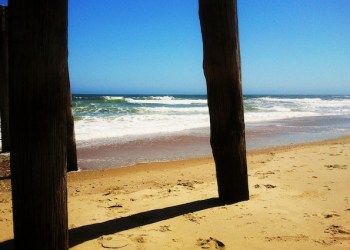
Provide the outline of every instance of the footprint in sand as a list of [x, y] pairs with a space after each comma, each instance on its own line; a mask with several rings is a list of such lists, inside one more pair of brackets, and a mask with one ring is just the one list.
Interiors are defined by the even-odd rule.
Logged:
[[328, 233], [334, 236], [335, 235], [339, 234], [343, 234], [350, 235], [350, 230], [342, 226], [338, 225], [332, 225], [330, 226], [323, 231], [326, 233]]
[[120, 208], [124, 207], [120, 204], [113, 204], [115, 205], [111, 205], [107, 207], [109, 209]]
[[124, 187], [114, 186], [112, 187], [110, 187], [104, 190], [104, 194], [103, 192], [102, 196], [106, 196], [106, 197], [120, 194], [127, 193], [123, 188]]
[[117, 249], [126, 247], [129, 243], [128, 239], [124, 238], [124, 237], [112, 235], [113, 236], [103, 236], [98, 239], [98, 243], [102, 246], [101, 247], [108, 249]]
[[333, 165], [325, 165], [323, 166], [329, 169], [329, 170], [336, 169], [341, 169], [346, 170], [347, 169], [347, 165], [341, 165], [335, 164]]
[[193, 181], [185, 180], [178, 180], [177, 183], [178, 186], [182, 186], [187, 188], [188, 189], [192, 190], [196, 187], [193, 186], [196, 184], [203, 184], [203, 182], [202, 181], [198, 181], [194, 180]]
[[138, 236], [137, 236], [133, 238], [132, 237], [132, 241], [136, 242], [137, 243], [145, 243], [146, 241], [145, 237], [143, 237], [148, 235], [140, 235]]
[[336, 212], [332, 212], [330, 213], [322, 213], [322, 216], [326, 219], [334, 217], [339, 217], [339, 214], [335, 213]]
[[269, 237], [265, 237], [265, 240], [268, 241], [297, 241], [308, 240], [309, 238], [308, 236], [301, 234], [297, 234], [299, 235], [291, 236], [281, 236]]
[[187, 213], [189, 214], [185, 214], [184, 217], [188, 220], [195, 223], [200, 224], [200, 220], [204, 217], [206, 216], [203, 216], [201, 217], [192, 213]]
[[259, 179], [263, 179], [267, 178], [271, 175], [273, 175], [276, 173], [272, 171], [263, 172], [261, 171], [258, 171], [254, 173], [254, 176], [258, 178]]
[[197, 239], [197, 241], [196, 245], [202, 248], [203, 249], [225, 249], [225, 244], [222, 242], [212, 237], [208, 238], [210, 239], [203, 239], [201, 238]]
[[155, 229], [156, 231], [163, 232], [167, 232], [172, 231], [170, 227], [170, 225], [162, 225], [164, 226], [160, 226], [159, 229]]
[[277, 187], [277, 186], [270, 184], [265, 184], [267, 185], [263, 185], [268, 189], [272, 189]]
[[107, 208], [106, 214], [111, 217], [115, 216], [121, 213], [125, 213], [131, 210], [127, 208], [125, 208], [122, 204], [116, 203], [112, 203], [105, 206], [104, 207], [106, 210]]

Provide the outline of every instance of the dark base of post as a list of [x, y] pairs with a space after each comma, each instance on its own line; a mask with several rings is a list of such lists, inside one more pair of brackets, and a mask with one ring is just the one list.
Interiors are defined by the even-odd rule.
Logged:
[[216, 170], [218, 186], [219, 199], [226, 203], [234, 203], [249, 200], [249, 196], [248, 179], [246, 169], [242, 166], [246, 166], [245, 161], [246, 163], [245, 153], [234, 157], [233, 156], [234, 149], [230, 148], [226, 148], [226, 150], [222, 148], [213, 148], [213, 152], [216, 165]]

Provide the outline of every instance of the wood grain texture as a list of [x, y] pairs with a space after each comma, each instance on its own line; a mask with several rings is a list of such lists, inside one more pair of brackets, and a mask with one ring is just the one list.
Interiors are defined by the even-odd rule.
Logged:
[[211, 138], [211, 145], [215, 162], [219, 193], [219, 197], [223, 200], [228, 201], [235, 202], [249, 199], [246, 156], [245, 128], [243, 102], [241, 80], [241, 73], [240, 50], [238, 33], [237, 4], [236, 0], [199, 0], [199, 12], [203, 43], [203, 52], [204, 56], [203, 67], [207, 85], [208, 104], [210, 116]]
[[9, 36], [9, 72], [10, 94], [11, 152], [11, 163], [15, 249], [57, 250], [68, 249], [68, 233], [66, 177], [67, 153], [67, 112], [69, 84], [68, 71], [68, 49], [67, 44], [68, 12], [68, 0], [37, 0], [37, 1], [15, 0], [9, 2], [10, 31]]
[[0, 105], [1, 127], [1, 134], [2, 152], [10, 152], [10, 139], [9, 116], [9, 100], [8, 63], [8, 11], [6, 6], [0, 6], [0, 66]]

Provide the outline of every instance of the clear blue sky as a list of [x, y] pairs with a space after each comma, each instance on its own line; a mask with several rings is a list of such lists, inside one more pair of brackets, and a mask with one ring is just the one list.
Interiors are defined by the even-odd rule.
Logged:
[[[89, 0], [69, 0], [69, 60], [71, 84], [73, 93], [122, 93], [201, 94], [206, 92], [205, 83], [202, 68], [202, 45], [198, 14], [198, 0], [144, 0], [140, 1], [112, 0], [93, 1]], [[242, 64], [243, 89], [245, 94], [350, 94], [350, 0], [238, 0], [238, 8]]]

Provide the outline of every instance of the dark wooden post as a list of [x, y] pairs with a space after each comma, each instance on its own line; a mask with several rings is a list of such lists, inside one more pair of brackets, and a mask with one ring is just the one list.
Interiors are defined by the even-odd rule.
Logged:
[[67, 170], [68, 172], [73, 171], [78, 171], [77, 155], [74, 124], [74, 118], [72, 110], [72, 97], [69, 85], [68, 100], [67, 121]]
[[10, 145], [9, 110], [9, 97], [8, 74], [8, 23], [7, 6], [0, 6], [0, 26], [1, 30], [0, 39], [0, 105], [1, 127], [1, 134], [2, 152], [10, 152]]
[[246, 152], [244, 114], [241, 81], [240, 49], [239, 44], [237, 12], [237, 4], [236, 0], [199, 0], [199, 12], [203, 43], [203, 51], [204, 55], [203, 66], [207, 84], [208, 105], [210, 116], [211, 138], [211, 145], [216, 166], [216, 170], [219, 194], [220, 199], [231, 202], [237, 202], [249, 199]]
[[11, 0], [9, 4], [9, 60], [11, 147], [11, 163], [15, 249], [58, 250], [68, 249], [68, 226], [66, 176], [67, 154], [67, 98], [69, 89], [68, 64], [67, 30], [68, 26], [68, 0], [38, 0], [34, 1], [22, 0]]

